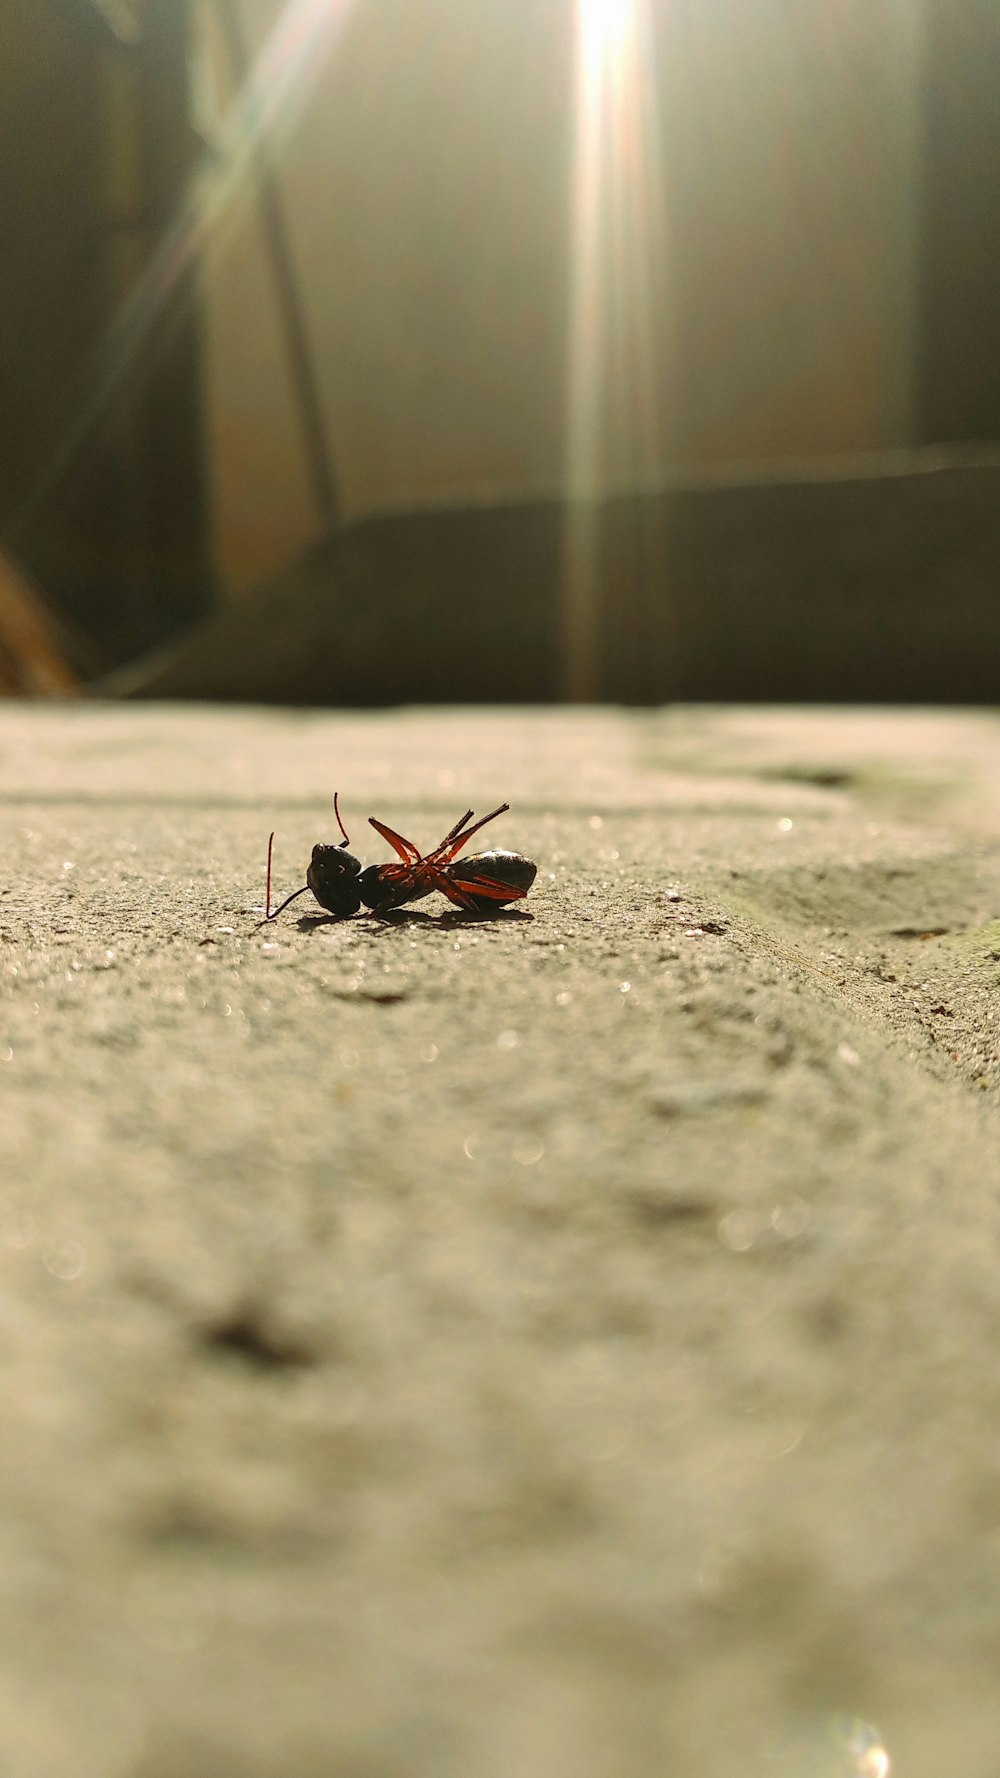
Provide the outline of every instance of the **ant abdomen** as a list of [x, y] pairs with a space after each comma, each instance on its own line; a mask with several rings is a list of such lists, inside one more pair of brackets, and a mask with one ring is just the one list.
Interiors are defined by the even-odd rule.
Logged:
[[[480, 913], [493, 911], [511, 901], [524, 898], [538, 873], [536, 863], [518, 852], [502, 849], [496, 849], [460, 860], [448, 867], [449, 878], [463, 891], [471, 908]], [[491, 889], [489, 894], [477, 893], [478, 886], [484, 882]], [[509, 888], [509, 896], [502, 892]]]

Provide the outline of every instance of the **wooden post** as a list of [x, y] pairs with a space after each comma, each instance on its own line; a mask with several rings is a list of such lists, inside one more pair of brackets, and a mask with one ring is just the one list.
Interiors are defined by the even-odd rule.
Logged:
[[[166, 307], [152, 328], [138, 419], [142, 443], [144, 520], [141, 553], [159, 600], [178, 622], [194, 619], [214, 602], [197, 279], [197, 265], [183, 271]], [[189, 117], [188, 70], [190, 0], [146, 0], [137, 52], [138, 124], [148, 252], [151, 258], [178, 220], [188, 193], [195, 155], [195, 141]]]
[[1000, 440], [1000, 231], [996, 225], [1000, 184], [1000, 5], [997, 0], [931, 0], [925, 15], [924, 104], [917, 388], [916, 443]]

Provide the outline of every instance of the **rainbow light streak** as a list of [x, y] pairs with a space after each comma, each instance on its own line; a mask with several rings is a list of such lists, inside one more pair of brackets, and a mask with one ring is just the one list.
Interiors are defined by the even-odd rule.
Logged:
[[659, 463], [660, 372], [654, 325], [656, 295], [663, 258], [664, 199], [659, 188], [660, 158], [656, 110], [650, 86], [653, 50], [649, 0], [576, 0], [577, 55], [572, 210], [566, 475], [569, 509], [564, 554], [562, 609], [563, 694], [572, 701], [593, 699], [601, 692], [601, 608], [597, 561], [596, 502], [610, 480], [631, 485], [648, 479]]
[[210, 245], [217, 249], [240, 192], [252, 177], [255, 156], [265, 139], [273, 142], [288, 126], [313, 86], [358, 0], [289, 0], [257, 56], [245, 82], [226, 111], [209, 154], [197, 172], [178, 213], [114, 320], [96, 360], [90, 393], [50, 467], [44, 488], [35, 492], [34, 511], [84, 448], [181, 284]]

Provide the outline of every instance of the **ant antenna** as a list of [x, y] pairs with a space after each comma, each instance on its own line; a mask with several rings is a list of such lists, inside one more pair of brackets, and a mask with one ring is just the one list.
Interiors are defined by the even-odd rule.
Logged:
[[346, 846], [350, 844], [349, 836], [341, 818], [339, 808], [339, 793], [335, 791], [334, 796], [334, 807], [335, 815], [338, 825], [343, 836], [343, 841]]
[[259, 926], [274, 920], [286, 907], [300, 895], [306, 892], [308, 888], [308, 883], [293, 893], [275, 909], [271, 909], [272, 872], [273, 850], [275, 833], [271, 832], [269, 839], [267, 865], [266, 894], [266, 907], [265, 920], [259, 923]]

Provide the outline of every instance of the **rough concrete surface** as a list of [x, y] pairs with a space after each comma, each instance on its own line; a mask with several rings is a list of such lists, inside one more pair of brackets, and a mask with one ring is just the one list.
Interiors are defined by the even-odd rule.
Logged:
[[[0, 1773], [14, 1778], [840, 1778], [993, 1778], [1000, 1767], [1000, 720], [989, 714], [715, 710], [296, 715], [239, 710], [6, 706], [0, 709], [0, 1426]], [[464, 810], [511, 800], [494, 841], [530, 852], [541, 868], [525, 910], [476, 922], [431, 899], [388, 920], [328, 921], [307, 897], [259, 931], [268, 829], [281, 893], [300, 883], [313, 841], [332, 838], [336, 786], [357, 852], [384, 860], [369, 812], [429, 845]]]

